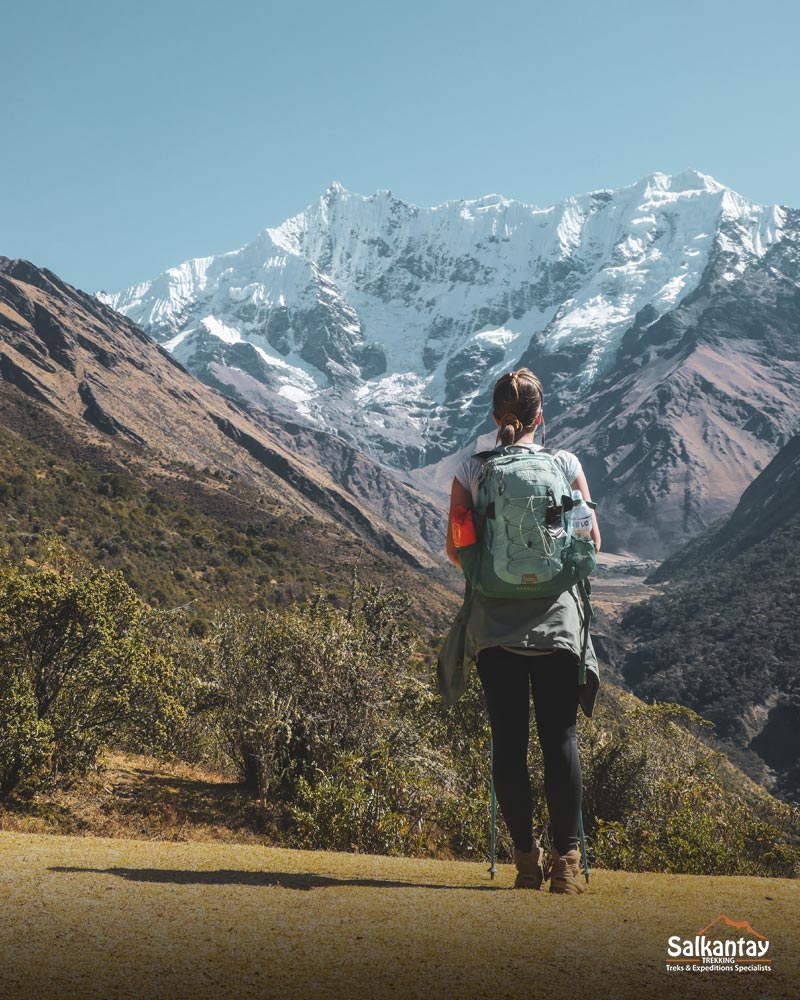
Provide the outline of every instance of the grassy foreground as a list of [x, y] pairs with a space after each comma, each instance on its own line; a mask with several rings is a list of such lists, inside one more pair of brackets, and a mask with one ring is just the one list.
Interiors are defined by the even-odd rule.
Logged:
[[[0, 962], [3, 1000], [114, 998], [338, 998], [427, 997], [468, 998], [662, 998], [667, 997], [796, 998], [800, 992], [800, 960], [796, 954], [800, 924], [800, 882], [780, 879], [649, 875], [604, 871], [593, 873], [588, 894], [578, 898], [512, 890], [513, 868], [502, 864], [493, 883], [485, 864], [297, 851], [236, 844], [176, 843], [0, 832]], [[723, 912], [770, 939], [771, 973], [669, 973], [665, 968], [667, 937], [691, 938]]]

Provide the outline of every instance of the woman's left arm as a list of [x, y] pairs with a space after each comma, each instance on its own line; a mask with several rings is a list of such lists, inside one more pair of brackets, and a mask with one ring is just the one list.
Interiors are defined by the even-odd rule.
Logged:
[[[589, 489], [585, 474], [581, 471], [572, 484], [573, 490], [580, 490], [582, 495], [585, 500], [591, 500]], [[601, 546], [601, 538], [597, 520], [596, 511], [592, 508], [592, 528], [591, 537], [594, 543], [596, 552], [599, 553]]]

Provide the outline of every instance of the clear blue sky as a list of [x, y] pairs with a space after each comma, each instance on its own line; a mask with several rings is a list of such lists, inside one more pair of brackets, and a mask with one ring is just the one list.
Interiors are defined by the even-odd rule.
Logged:
[[274, 2], [270, 0], [138, 0], [46, 0], [5, 5], [0, 25], [3, 111], [0, 135], [0, 254], [30, 258], [86, 290], [118, 290], [190, 257], [232, 250], [311, 203], [334, 179], [360, 194], [386, 188], [420, 206], [496, 192], [541, 206], [587, 190], [631, 183], [650, 172], [697, 168], [758, 202], [800, 206], [800, 139], [798, 135], [800, 4], [770, 0], [620, 0], [498, 0]]

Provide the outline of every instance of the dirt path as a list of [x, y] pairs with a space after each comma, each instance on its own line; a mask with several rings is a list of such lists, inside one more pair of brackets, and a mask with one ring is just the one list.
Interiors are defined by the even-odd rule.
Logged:
[[[491, 883], [484, 863], [441, 862], [212, 844], [183, 844], [0, 833], [0, 995], [6, 1000], [153, 998], [233, 1000], [237, 998], [479, 998], [569, 998], [575, 1000], [682, 997], [797, 998], [800, 993], [800, 882], [776, 879], [593, 873], [589, 892], [578, 899], [512, 890], [513, 870], [505, 864]], [[667, 940], [671, 935], [690, 938], [724, 912], [733, 920], [744, 920], [768, 939], [773, 972], [710, 973], [665, 971]]]

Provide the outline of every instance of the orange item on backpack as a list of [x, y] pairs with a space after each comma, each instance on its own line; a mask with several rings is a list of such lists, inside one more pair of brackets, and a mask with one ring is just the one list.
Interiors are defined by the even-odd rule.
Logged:
[[475, 544], [477, 540], [474, 522], [471, 509], [466, 508], [460, 505], [456, 505], [453, 509], [451, 524], [451, 529], [454, 546], [457, 548], [463, 548]]

